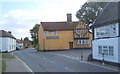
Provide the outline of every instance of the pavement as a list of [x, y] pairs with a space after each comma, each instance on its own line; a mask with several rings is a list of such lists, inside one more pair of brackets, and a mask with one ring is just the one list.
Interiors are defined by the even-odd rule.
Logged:
[[[30, 68], [23, 62], [16, 56], [16, 59], [0, 59], [6, 61], [6, 72], [5, 70], [6, 73], [13, 72], [32, 72]], [[9, 54], [9, 53], [8, 52], [8, 54]]]
[[110, 66], [99, 64], [95, 62], [87, 62], [86, 60], [87, 55], [88, 57], [88, 52], [89, 54], [91, 50], [87, 50], [83, 51], [84, 56], [84, 60], [83, 61], [79, 60], [82, 58], [80, 58], [81, 54], [80, 55], [81, 50], [75, 50], [59, 51], [53, 51], [41, 52], [37, 52], [33, 49], [26, 49], [28, 50], [23, 50], [15, 52], [14, 51], [14, 55], [15, 55], [20, 58], [23, 62], [25, 62], [27, 66], [29, 66], [30, 69], [34, 72], [118, 72], [118, 71], [117, 67]]
[[17, 59], [13, 59], [11, 60], [7, 60], [6, 65], [7, 65], [6, 70], [6, 72], [32, 72], [26, 67], [28, 66], [25, 66], [22, 62]]

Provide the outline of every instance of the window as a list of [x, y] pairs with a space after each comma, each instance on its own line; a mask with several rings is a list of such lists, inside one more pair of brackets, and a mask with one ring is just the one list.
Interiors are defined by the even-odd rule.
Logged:
[[82, 34], [82, 30], [76, 30], [77, 35], [78, 34]]
[[44, 35], [47, 36], [48, 34], [48, 32], [44, 32]]
[[82, 44], [85, 44], [85, 40], [82, 40]]
[[57, 32], [52, 32], [52, 35], [57, 35]]
[[78, 44], [88, 44], [88, 40], [78, 40]]
[[14, 49], [14, 46], [12, 44], [12, 49]]
[[104, 52], [104, 55], [109, 56], [114, 56], [114, 52], [113, 48], [114, 50], [113, 46], [98, 46], [98, 52], [99, 54], [103, 54]]
[[114, 53], [113, 48], [113, 46], [109, 46], [109, 55], [111, 56], [115, 55], [112, 53]]
[[78, 40], [78, 44], [82, 44], [82, 40]]
[[11, 44], [10, 46], [10, 51], [11, 49]]
[[112, 25], [103, 26], [95, 29], [96, 31], [95, 30], [96, 34], [95, 32], [96, 36], [96, 37], [100, 38], [101, 37], [112, 37], [117, 35], [117, 24], [110, 24]]
[[103, 51], [104, 55], [108, 55], [108, 51], [107, 46], [103, 46]]
[[102, 51], [102, 46], [98, 46], [98, 50], [99, 54], [103, 55], [102, 54], [103, 52]]
[[88, 40], [85, 40], [85, 44], [88, 44]]

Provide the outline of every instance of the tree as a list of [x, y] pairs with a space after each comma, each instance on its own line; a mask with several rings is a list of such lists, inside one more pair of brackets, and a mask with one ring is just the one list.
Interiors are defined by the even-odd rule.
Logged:
[[80, 21], [84, 21], [82, 22], [86, 23], [87, 26], [90, 26], [95, 20], [99, 15], [103, 9], [104, 9], [108, 2], [88, 2], [90, 3], [86, 2], [83, 6], [82, 4], [82, 7], [77, 11], [76, 16], [79, 20]]
[[28, 37], [26, 37], [25, 36], [24, 41], [30, 41]]
[[34, 42], [32, 42], [35, 47], [38, 43], [38, 34], [39, 26], [41, 25], [37, 24], [32, 28], [34, 29], [30, 29], [31, 37], [33, 41]]

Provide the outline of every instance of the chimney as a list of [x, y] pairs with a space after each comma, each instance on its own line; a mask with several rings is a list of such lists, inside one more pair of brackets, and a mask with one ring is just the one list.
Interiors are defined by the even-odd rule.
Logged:
[[9, 31], [7, 32], [11, 34], [11, 31]]
[[67, 15], [67, 21], [68, 23], [72, 22], [72, 14], [70, 13], [68, 14]]

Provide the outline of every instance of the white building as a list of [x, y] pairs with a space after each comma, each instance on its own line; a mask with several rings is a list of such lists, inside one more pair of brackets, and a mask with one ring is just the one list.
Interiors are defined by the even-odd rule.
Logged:
[[10, 33], [12, 32], [7, 32], [3, 30], [0, 30], [0, 51], [3, 52], [9, 52], [15, 50], [16, 50], [16, 38]]
[[16, 40], [16, 49], [19, 49], [17, 50], [22, 49], [23, 49], [23, 41], [21, 40]]
[[118, 10], [120, 10], [120, 7], [118, 6], [119, 2], [112, 2], [110, 3], [109, 3], [103, 11], [95, 21], [93, 25], [92, 24], [93, 34], [93, 38], [92, 45], [93, 45], [92, 47], [93, 59], [99, 60], [103, 60], [104, 58], [104, 60], [109, 62], [120, 63], [120, 25], [118, 20], [120, 20], [120, 16], [119, 18], [120, 15]]

